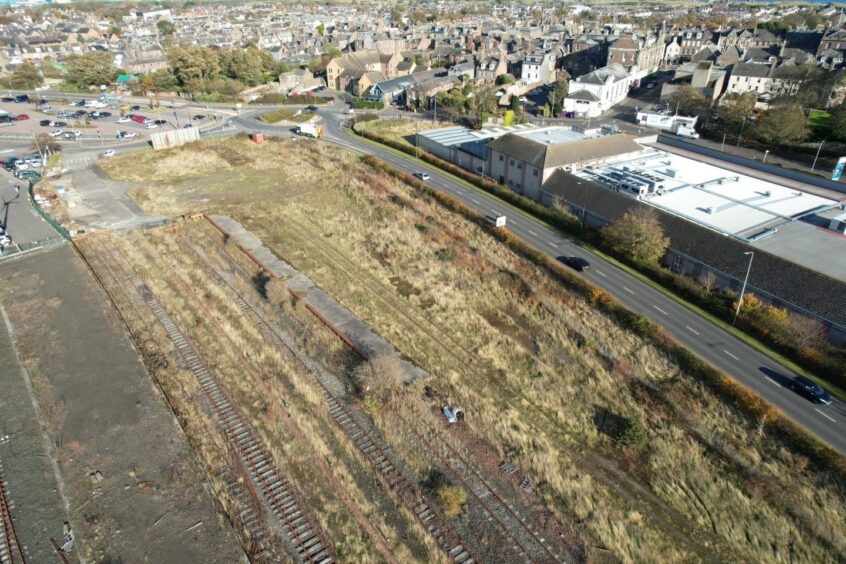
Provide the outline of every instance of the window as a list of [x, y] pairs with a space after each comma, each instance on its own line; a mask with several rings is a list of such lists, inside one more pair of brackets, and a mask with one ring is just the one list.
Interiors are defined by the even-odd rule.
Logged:
[[533, 176], [535, 177], [539, 176], [537, 175], [539, 174], [537, 169], [534, 169], [533, 172]]
[[499, 156], [499, 160], [500, 162], [504, 161], [504, 156], [500, 154]]
[[674, 272], [680, 272], [682, 262], [681, 257], [676, 255], [673, 258], [671, 269]]
[[515, 163], [513, 159], [510, 159], [510, 163], [509, 161], [510, 166], [514, 166]]

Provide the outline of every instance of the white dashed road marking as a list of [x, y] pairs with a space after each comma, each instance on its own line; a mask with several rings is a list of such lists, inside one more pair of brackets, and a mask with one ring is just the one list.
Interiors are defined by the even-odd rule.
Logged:
[[736, 360], [739, 360], [739, 358], [733, 354], [725, 350], [723, 352], [732, 358]]
[[598, 274], [603, 277], [607, 277], [602, 271], [596, 270], [597, 274]]
[[531, 234], [531, 235], [536, 237], [537, 235], [537, 234], [530, 230], [528, 230], [528, 233]]
[[550, 241], [550, 242], [547, 243], [553, 247], [553, 248], [557, 248], [559, 246], [555, 243]]
[[480, 203], [477, 199], [473, 198], [471, 198], [472, 201], [478, 205]]
[[664, 315], [668, 315], [666, 311], [657, 306], [653, 306], [655, 309]]
[[836, 420], [829, 416], [823, 412], [816, 408], [814, 408], [816, 411], [831, 421], [836, 423]]
[[635, 292], [628, 288], [624, 286], [623, 285], [623, 289], [627, 292], [633, 295], [635, 294]]
[[777, 382], [768, 376], [765, 376], [766, 379], [772, 383], [780, 387], [782, 386]]
[[688, 326], [686, 326], [686, 330], [687, 329], [691, 332], [698, 336], [700, 335], [700, 333]]

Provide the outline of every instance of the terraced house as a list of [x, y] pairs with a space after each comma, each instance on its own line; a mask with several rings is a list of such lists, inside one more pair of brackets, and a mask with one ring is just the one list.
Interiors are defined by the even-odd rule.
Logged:
[[397, 53], [389, 54], [374, 50], [349, 53], [331, 60], [326, 69], [328, 86], [337, 90], [342, 90], [356, 93], [358, 81], [369, 73], [378, 73], [381, 78], [371, 74], [367, 86], [368, 87], [382, 80], [392, 78], [398, 75], [398, 68], [404, 57]]

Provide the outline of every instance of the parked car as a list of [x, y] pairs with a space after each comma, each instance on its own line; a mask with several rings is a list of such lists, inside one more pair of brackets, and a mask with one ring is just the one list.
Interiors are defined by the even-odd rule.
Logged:
[[45, 105], [49, 104], [48, 100], [44, 98], [40, 98], [36, 103], [38, 105]]
[[52, 137], [59, 137], [63, 135], [64, 133], [65, 132], [61, 129], [56, 129], [52, 131], [48, 134]]
[[49, 126], [56, 127], [64, 127], [68, 125], [67, 122], [61, 121], [51, 121]]
[[130, 108], [130, 109], [134, 111], [137, 111], [141, 109], [141, 106], [135, 105]]
[[590, 265], [588, 261], [581, 257], [572, 256], [568, 257], [559, 257], [558, 259], [564, 264], [577, 271], [583, 271], [589, 269]]
[[201, 114], [196, 114], [198, 115], [194, 115], [192, 119], [198, 121], [206, 119], [206, 116]]
[[100, 118], [107, 118], [112, 116], [112, 113], [107, 111], [102, 111], [104, 112], [98, 112]]
[[813, 402], [828, 405], [832, 403], [832, 399], [829, 393], [825, 390], [817, 383], [809, 378], [802, 376], [798, 376], [790, 383], [790, 388]]
[[21, 121], [28, 120], [31, 118], [26, 114], [21, 114], [14, 116], [12, 119], [15, 121]]
[[15, 170], [15, 162], [18, 160], [17, 157], [12, 156], [5, 159], [0, 163], [5, 170], [10, 171]]
[[116, 153], [115, 150], [110, 149], [103, 152], [103, 157], [109, 158], [113, 157]]
[[430, 178], [429, 174], [423, 171], [418, 171], [414, 173], [415, 177], [423, 181], [428, 181]]
[[137, 134], [133, 132], [127, 131], [118, 131], [116, 135], [117, 139], [130, 139], [135, 138]]
[[148, 129], [152, 129], [160, 127], [155, 123], [151, 121], [151, 122], [145, 124], [145, 127]]
[[40, 126], [48, 127], [52, 126], [52, 123], [54, 123], [50, 120], [41, 120], [39, 123]]
[[140, 115], [132, 115], [131, 118], [132, 121], [140, 124], [144, 124], [149, 119], [145, 117]]
[[160, 119], [158, 119], [151, 122], [153, 123], [160, 126], [163, 125], [167, 125], [168, 123], [168, 121]]
[[117, 123], [127, 123], [131, 121], [131, 118], [125, 116], [118, 119], [117, 118]]
[[79, 100], [69, 103], [69, 106], [74, 107], [81, 107], [85, 105], [85, 100]]
[[41, 174], [35, 171], [31, 170], [19, 170], [14, 173], [16, 178], [24, 180], [37, 180], [41, 178]]
[[16, 96], [15, 97], [15, 102], [19, 103], [23, 103], [31, 101], [30, 100], [29, 96], [26, 94], [21, 94]]
[[15, 101], [15, 98], [13, 97], [3, 97], [0, 100], [1, 101], [5, 103], [10, 103]]

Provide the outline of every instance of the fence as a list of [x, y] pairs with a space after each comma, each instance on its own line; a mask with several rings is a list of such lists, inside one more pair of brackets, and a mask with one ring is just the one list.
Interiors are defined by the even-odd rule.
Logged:
[[70, 233], [60, 224], [53, 219], [35, 200], [33, 190], [34, 186], [31, 180], [28, 183], [28, 190], [31, 206], [63, 239], [68, 240], [70, 239]]

